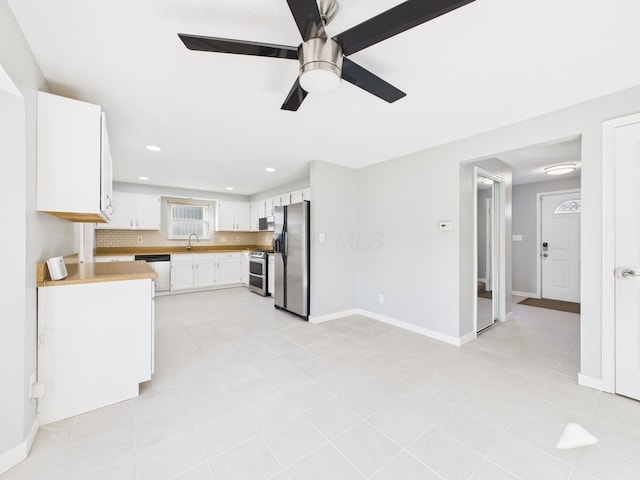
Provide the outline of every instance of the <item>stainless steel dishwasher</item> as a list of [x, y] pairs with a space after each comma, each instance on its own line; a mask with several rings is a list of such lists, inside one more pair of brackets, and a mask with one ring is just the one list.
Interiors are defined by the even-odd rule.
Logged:
[[157, 274], [158, 276], [155, 281], [155, 293], [164, 292], [170, 292], [170, 254], [152, 254], [150, 255], [135, 255], [135, 261], [142, 260], [147, 261], [152, 268]]

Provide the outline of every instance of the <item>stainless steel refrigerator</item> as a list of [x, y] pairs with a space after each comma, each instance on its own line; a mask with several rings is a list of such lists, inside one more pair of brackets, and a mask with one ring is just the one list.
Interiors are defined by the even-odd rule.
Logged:
[[304, 201], [299, 203], [281, 207], [275, 207], [274, 224], [274, 246], [275, 266], [274, 270], [275, 278], [275, 293], [274, 302], [276, 308], [288, 311], [308, 320], [310, 296], [309, 291], [309, 249], [310, 245], [309, 224], [309, 201]]

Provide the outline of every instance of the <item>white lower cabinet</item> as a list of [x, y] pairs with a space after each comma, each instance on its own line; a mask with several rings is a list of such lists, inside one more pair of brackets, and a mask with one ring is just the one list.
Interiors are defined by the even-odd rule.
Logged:
[[242, 284], [242, 253], [231, 253], [227, 254], [216, 254], [216, 285], [220, 285]]
[[152, 279], [127, 280], [38, 287], [38, 382], [44, 385], [45, 393], [38, 401], [38, 420], [43, 425], [139, 396], [139, 383], [150, 380], [153, 371], [154, 313], [154, 289]]
[[194, 255], [194, 288], [204, 288], [216, 286], [215, 264], [216, 266], [216, 255], [211, 255], [204, 254], [200, 255]]
[[171, 255], [171, 291], [175, 291], [193, 289], [194, 287], [194, 274], [193, 255], [181, 255]]
[[197, 254], [171, 254], [171, 291], [173, 292], [212, 288], [221, 286], [238, 285], [243, 285], [242, 269], [244, 253], [240, 252], [235, 253]]
[[250, 285], [249, 284], [249, 252], [243, 252], [241, 256], [241, 273], [242, 283], [246, 286]]

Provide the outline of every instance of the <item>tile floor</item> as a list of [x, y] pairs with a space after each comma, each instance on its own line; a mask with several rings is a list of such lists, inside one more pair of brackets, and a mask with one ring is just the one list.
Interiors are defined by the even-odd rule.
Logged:
[[[156, 298], [157, 356], [154, 379], [141, 387], [141, 397], [41, 428], [28, 459], [0, 479], [52, 479], [299, 480], [356, 479], [389, 480], [469, 479], [478, 480], [525, 479], [539, 480], [640, 479], [640, 403], [577, 386], [575, 378], [578, 370], [578, 315], [514, 305], [515, 320], [490, 328], [475, 341], [458, 348], [362, 317], [354, 316], [314, 326], [272, 308], [270, 301], [241, 288]], [[584, 425], [601, 441], [596, 445], [568, 451], [555, 450], [554, 446], [569, 421]]]

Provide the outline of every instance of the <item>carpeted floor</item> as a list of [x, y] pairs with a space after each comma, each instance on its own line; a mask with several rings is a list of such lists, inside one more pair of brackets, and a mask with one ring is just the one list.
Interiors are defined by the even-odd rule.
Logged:
[[580, 304], [578, 303], [557, 300], [547, 299], [541, 299], [527, 298], [517, 303], [524, 305], [550, 309], [579, 314], [580, 312]]

